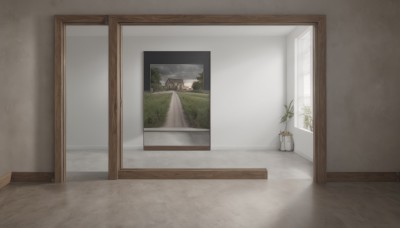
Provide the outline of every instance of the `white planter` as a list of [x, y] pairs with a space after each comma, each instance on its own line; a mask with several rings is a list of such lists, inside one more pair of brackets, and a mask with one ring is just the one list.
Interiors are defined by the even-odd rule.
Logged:
[[280, 135], [280, 151], [294, 151], [294, 143], [292, 135]]

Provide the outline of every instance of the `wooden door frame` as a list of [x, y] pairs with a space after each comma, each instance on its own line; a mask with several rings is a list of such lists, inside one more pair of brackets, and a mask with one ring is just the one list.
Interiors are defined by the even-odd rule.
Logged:
[[314, 113], [314, 173], [314, 183], [326, 183], [326, 77], [326, 17], [322, 15], [195, 15], [110, 15], [107, 20], [107, 16], [56, 16], [55, 54], [55, 84], [55, 132], [55, 182], [65, 182], [65, 85], [64, 64], [65, 24], [106, 24], [108, 20], [109, 30], [109, 179], [142, 178], [174, 179], [191, 178], [235, 179], [246, 178], [267, 178], [267, 169], [123, 169], [121, 165], [122, 155], [122, 91], [121, 68], [121, 25], [128, 25], [310, 25], [314, 27]]
[[55, 135], [55, 152], [54, 157], [55, 161], [54, 166], [54, 181], [57, 183], [63, 183], [66, 179], [66, 125], [65, 127], [66, 117], [65, 113], [66, 109], [66, 101], [65, 64], [66, 29], [66, 25], [106, 25], [107, 23], [108, 16], [104, 15], [57, 15], [55, 18], [55, 54], [54, 58], [55, 60], [54, 64], [55, 72], [55, 87], [54, 91], [55, 101], [55, 117], [54, 121]]

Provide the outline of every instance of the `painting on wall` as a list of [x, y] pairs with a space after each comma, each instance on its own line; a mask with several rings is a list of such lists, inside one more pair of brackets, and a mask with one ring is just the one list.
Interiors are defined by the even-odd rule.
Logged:
[[144, 86], [143, 105], [144, 149], [147, 150], [210, 150], [210, 52], [202, 51], [165, 51], [161, 52], [153, 51], [146, 51], [144, 54]]

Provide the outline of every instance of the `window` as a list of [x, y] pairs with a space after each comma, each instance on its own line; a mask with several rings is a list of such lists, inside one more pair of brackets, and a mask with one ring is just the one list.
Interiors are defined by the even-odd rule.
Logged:
[[295, 127], [304, 130], [312, 132], [313, 130], [313, 33], [312, 28], [309, 28], [300, 35], [295, 39], [295, 111]]

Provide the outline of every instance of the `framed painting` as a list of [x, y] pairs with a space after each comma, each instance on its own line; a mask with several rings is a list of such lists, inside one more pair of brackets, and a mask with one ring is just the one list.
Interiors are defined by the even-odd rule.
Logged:
[[204, 51], [144, 51], [144, 83], [143, 106], [143, 124], [144, 150], [210, 150], [210, 52]]

